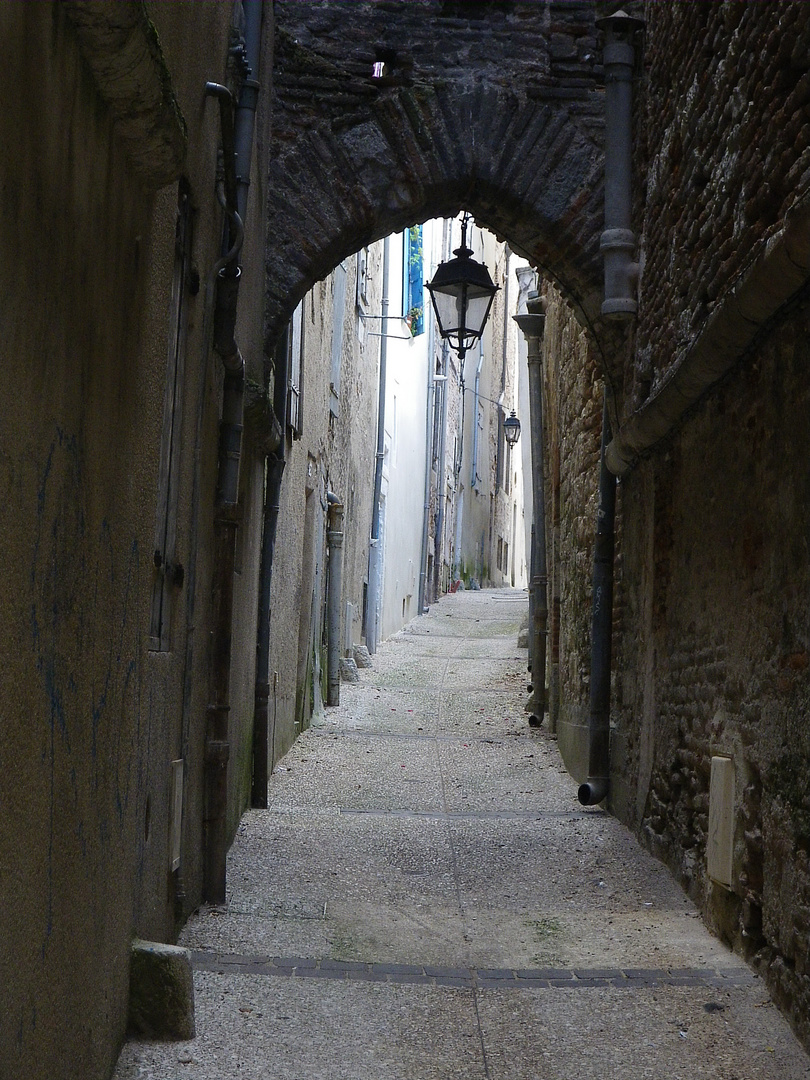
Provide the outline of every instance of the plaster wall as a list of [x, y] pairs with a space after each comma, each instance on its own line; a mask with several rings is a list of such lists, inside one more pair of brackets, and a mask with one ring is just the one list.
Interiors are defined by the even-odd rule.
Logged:
[[338, 440], [340, 486], [337, 490], [346, 507], [347, 517], [344, 523], [343, 586], [341, 646], [361, 643], [363, 639], [364, 586], [367, 580], [375, 462], [379, 366], [379, 338], [374, 335], [381, 321], [368, 317], [380, 313], [382, 298], [382, 242], [376, 242], [365, 251], [365, 300], [358, 303], [357, 280], [359, 254], [354, 257], [353, 273], [348, 278], [346, 321], [344, 325], [344, 360], [341, 373], [341, 392]]
[[[511, 585], [514, 565], [516, 587], [525, 587], [527, 580], [523, 512], [523, 468], [520, 448], [510, 454], [500, 434], [502, 421], [517, 405], [517, 366], [521, 355], [517, 340], [519, 332], [511, 317], [518, 311], [518, 290], [514, 277], [513, 258], [508, 248], [486, 229], [469, 226], [467, 240], [476, 260], [485, 264], [498, 287], [482, 339], [471, 348], [462, 361], [454, 360], [458, 398], [449, 413], [448, 430], [450, 443], [457, 442], [456, 474], [454, 575], [469, 586]], [[528, 439], [528, 410], [522, 437]], [[463, 394], [460, 379], [463, 373]]]
[[[231, 84], [233, 72], [227, 67], [228, 47], [235, 8], [214, 1], [197, 6], [193, 22], [182, 9], [156, 3], [150, 11], [178, 104], [190, 133], [183, 172], [193, 210], [191, 258], [185, 289], [184, 380], [178, 384], [179, 460], [175, 484], [177, 542], [176, 561], [183, 569], [182, 583], [177, 588], [167, 649], [149, 651], [151, 699], [161, 701], [163, 726], [172, 733], [166, 750], [147, 747], [148, 760], [163, 759], [150, 799], [163, 833], [163, 848], [154, 857], [153, 879], [141, 891], [139, 903], [144, 910], [135, 927], [139, 936], [169, 941], [202, 898], [205, 734], [209, 691], [211, 602], [213, 574], [212, 540], [223, 366], [207, 340], [206, 297], [213, 266], [221, 254], [223, 216], [217, 200], [215, 184], [221, 128], [218, 102], [200, 92], [207, 79]], [[264, 461], [247, 424], [242, 444], [231, 644], [227, 832], [232, 836], [250, 795], [257, 619]], [[264, 377], [264, 244], [262, 227], [269, 130], [268, 89], [271, 78], [273, 27], [265, 7], [262, 32], [261, 88], [255, 120], [245, 239], [239, 258], [242, 266], [235, 338], [243, 353], [247, 382], [260, 385]], [[184, 759], [184, 793], [181, 868], [167, 877], [171, 788], [168, 776], [168, 761]], [[172, 280], [157, 282], [144, 318], [157, 332], [163, 394], [170, 376], [165, 357], [173, 330], [169, 320]], [[165, 225], [168, 259], [174, 256], [174, 207], [168, 206]], [[161, 428], [154, 444], [155, 453], [165, 435]], [[175, 187], [161, 195], [176, 202]]]
[[[385, 455], [383, 463], [383, 495], [384, 499], [382, 592], [380, 639], [390, 637], [418, 613], [419, 585], [425, 503], [425, 477], [428, 434], [426, 420], [429, 366], [432, 350], [431, 317], [425, 309], [424, 333], [412, 337], [405, 321], [389, 321], [387, 325], [388, 340], [385, 415]], [[390, 238], [389, 314], [407, 314], [403, 307], [404, 234], [398, 233]], [[432, 251], [434, 231], [441, 223], [430, 221], [423, 225], [423, 251]]]
[[[324, 614], [327, 560], [326, 529], [327, 491], [333, 492], [345, 506], [341, 619], [341, 654], [346, 641], [361, 642], [364, 588], [367, 576], [376, 437], [378, 338], [370, 333], [380, 322], [363, 322], [357, 302], [357, 255], [344, 260], [345, 285], [342, 310], [335, 312], [336, 272], [319, 282], [301, 302], [301, 372], [300, 425], [295, 437], [288, 429], [271, 597], [271, 659], [270, 663], [272, 763], [280, 758], [325, 699], [326, 656]], [[381, 301], [380, 269], [383, 245], [377, 243], [368, 252], [367, 310], [378, 315]], [[332, 393], [332, 344], [335, 331], [343, 338], [337, 398]]]
[[[499, 244], [494, 251], [495, 263], [491, 268], [494, 280], [499, 286], [490, 315], [492, 330], [490, 346], [491, 352], [493, 402], [487, 402], [487, 431], [491, 454], [489, 475], [492, 495], [490, 577], [493, 585], [510, 586], [525, 588], [528, 582], [525, 541], [523, 466], [521, 440], [530, 440], [528, 411], [521, 413], [518, 396], [519, 370], [518, 338], [524, 338], [513, 318], [518, 311], [519, 285], [515, 270], [526, 262], [513, 254], [508, 246]], [[514, 411], [522, 423], [520, 441], [511, 450], [502, 434], [503, 421]]]

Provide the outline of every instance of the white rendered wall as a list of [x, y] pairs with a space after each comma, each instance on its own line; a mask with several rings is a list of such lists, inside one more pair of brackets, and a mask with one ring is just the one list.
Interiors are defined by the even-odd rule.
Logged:
[[[427, 387], [428, 383], [428, 347], [431, 322], [426, 303], [423, 333], [412, 338], [406, 322], [394, 319], [388, 321], [385, 433], [385, 456], [383, 466], [383, 493], [385, 500], [383, 543], [382, 605], [379, 633], [380, 639], [388, 638], [418, 614], [418, 604], [425, 497]], [[390, 266], [388, 287], [389, 315], [403, 314], [403, 235], [390, 237]], [[423, 249], [427, 254], [432, 248], [433, 231], [442, 222], [427, 222], [423, 227]], [[429, 269], [426, 258], [423, 275], [427, 277]]]

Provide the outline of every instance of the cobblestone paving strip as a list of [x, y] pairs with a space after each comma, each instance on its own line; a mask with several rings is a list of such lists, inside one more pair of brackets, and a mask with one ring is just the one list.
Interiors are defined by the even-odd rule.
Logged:
[[548, 811], [540, 810], [518, 811], [424, 811], [408, 809], [354, 808], [340, 807], [338, 813], [347, 816], [377, 816], [439, 820], [443, 821], [534, 820], [548, 818], [567, 820], [575, 820], [600, 816], [607, 816], [605, 811]]
[[216, 953], [207, 951], [192, 951], [192, 960], [194, 969], [216, 973], [382, 982], [394, 985], [428, 985], [440, 987], [511, 990], [544, 989], [560, 989], [577, 990], [602, 987], [637, 989], [685, 986], [723, 988], [750, 986], [757, 977], [747, 968], [743, 967], [718, 970], [710, 968], [669, 968], [655, 969], [619, 968], [591, 969], [569, 968], [509, 969], [485, 969], [335, 960], [330, 958], [278, 957]]
[[345, 730], [313, 727], [308, 729], [311, 737], [326, 737], [346, 739], [371, 739], [438, 742], [454, 744], [485, 744], [500, 747], [508, 745], [524, 744], [537, 747], [537, 741], [529, 736], [518, 733], [510, 733], [494, 738], [484, 736], [464, 735], [431, 734], [404, 732], [391, 732], [360, 729], [354, 730]]

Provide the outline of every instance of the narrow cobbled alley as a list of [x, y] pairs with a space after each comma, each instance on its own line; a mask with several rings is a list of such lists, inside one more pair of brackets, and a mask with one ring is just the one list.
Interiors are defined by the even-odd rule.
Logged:
[[203, 908], [185, 928], [182, 943], [192, 950], [195, 970], [197, 1039], [174, 1044], [128, 1043], [119, 1062], [115, 1080], [219, 1080], [236, 1077], [288, 1080], [477, 1080], [601, 1080], [629, 1076], [654, 1080], [793, 1080], [810, 1077], [808, 1059], [756, 976], [704, 928], [694, 908], [663, 866], [641, 849], [627, 829], [600, 809], [582, 809], [549, 734], [529, 728], [523, 710], [526, 653], [515, 647], [526, 595], [510, 590], [450, 595], [378, 649], [373, 664], [298, 741], [270, 779], [270, 810], [246, 813], [229, 858], [229, 899], [224, 908]]

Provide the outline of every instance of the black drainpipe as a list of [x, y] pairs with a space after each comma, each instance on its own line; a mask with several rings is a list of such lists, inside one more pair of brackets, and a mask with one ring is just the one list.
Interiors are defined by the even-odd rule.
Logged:
[[609, 779], [611, 656], [613, 609], [613, 578], [616, 476], [606, 467], [605, 452], [611, 437], [607, 396], [606, 392], [603, 408], [599, 487], [599, 504], [594, 552], [590, 690], [588, 737], [588, 780], [578, 788], [578, 799], [583, 806], [594, 805], [606, 798], [609, 787]]
[[605, 228], [599, 240], [604, 262], [605, 296], [601, 311], [606, 318], [618, 320], [632, 319], [637, 312], [637, 298], [638, 266], [635, 260], [636, 238], [631, 221], [632, 133], [632, 85], [635, 62], [634, 38], [645, 22], [619, 10], [611, 15], [597, 21], [595, 25], [604, 31], [603, 61], [605, 76]]
[[[599, 243], [604, 256], [605, 296], [601, 310], [606, 319], [631, 320], [637, 312], [637, 289], [638, 267], [634, 259], [636, 240], [632, 227], [631, 179], [632, 175], [632, 83], [635, 65], [635, 38], [645, 22], [619, 10], [595, 23], [605, 34], [603, 57], [605, 75], [605, 227]], [[594, 555], [590, 685], [589, 692], [588, 779], [577, 791], [582, 805], [596, 805], [608, 795], [610, 770], [610, 703], [614, 536], [616, 477], [606, 468], [605, 451], [611, 437], [608, 406], [608, 388], [605, 384], [600, 459], [599, 504]]]
[[230, 750], [229, 739], [230, 683], [235, 550], [238, 527], [238, 494], [244, 406], [244, 360], [234, 337], [241, 272], [239, 264], [249, 184], [258, 82], [250, 77], [259, 70], [262, 0], [244, 0], [245, 71], [235, 114], [231, 112], [231, 96], [224, 86], [207, 82], [205, 91], [218, 97], [220, 103], [225, 183], [225, 209], [229, 219], [227, 247], [231, 250], [218, 274], [213, 343], [225, 369], [214, 524], [214, 569], [212, 585], [212, 633], [209, 666], [209, 703], [207, 711], [205, 760], [204, 899], [217, 905], [225, 901], [227, 838], [227, 768]]

